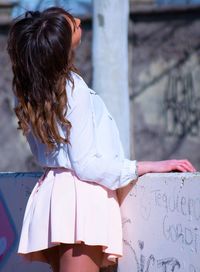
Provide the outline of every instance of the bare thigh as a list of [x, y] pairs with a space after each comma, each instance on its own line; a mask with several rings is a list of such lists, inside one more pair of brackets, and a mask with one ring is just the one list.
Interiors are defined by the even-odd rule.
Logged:
[[61, 244], [59, 248], [60, 262], [59, 261], [60, 267], [60, 268], [59, 272], [99, 272], [102, 259], [103, 255], [101, 246], [89, 246], [82, 243], [83, 244]]
[[62, 244], [58, 246], [53, 247], [43, 251], [44, 256], [46, 257], [47, 261], [51, 266], [53, 272], [99, 272], [102, 261], [103, 255], [101, 246], [90, 246], [86, 245], [83, 243], [79, 244]]

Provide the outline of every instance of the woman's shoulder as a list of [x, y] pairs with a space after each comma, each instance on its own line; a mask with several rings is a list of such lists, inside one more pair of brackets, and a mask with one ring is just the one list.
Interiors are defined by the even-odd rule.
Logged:
[[72, 72], [72, 77], [74, 82], [74, 86], [75, 88], [79, 87], [83, 87], [81, 88], [82, 90], [83, 93], [84, 91], [84, 90], [88, 93], [94, 94], [98, 94], [92, 89], [91, 89], [80, 75], [74, 72]]
[[84, 86], [88, 88], [87, 84], [86, 83], [82, 77], [77, 73], [75, 72], [71, 72], [71, 75], [74, 82], [74, 87], [76, 87], [80, 85]]
[[73, 107], [72, 108], [76, 105], [84, 104], [89, 106], [90, 100], [90, 90], [89, 88], [83, 79], [80, 75], [74, 72], [71, 72], [71, 82], [69, 79], [67, 82], [66, 90], [69, 104]]

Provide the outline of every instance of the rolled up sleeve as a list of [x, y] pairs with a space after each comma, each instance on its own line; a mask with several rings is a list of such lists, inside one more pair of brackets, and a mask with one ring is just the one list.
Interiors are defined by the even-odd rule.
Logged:
[[99, 154], [97, 149], [94, 113], [92, 106], [90, 90], [86, 84], [80, 83], [75, 85], [75, 89], [73, 90], [72, 109], [67, 118], [71, 123], [72, 127], [70, 131], [70, 144], [68, 144], [69, 157], [73, 168], [77, 176], [83, 181], [94, 182], [113, 190], [126, 186], [133, 180], [137, 179], [137, 162], [134, 160], [129, 160], [125, 158], [117, 157], [112, 159], [106, 154]]

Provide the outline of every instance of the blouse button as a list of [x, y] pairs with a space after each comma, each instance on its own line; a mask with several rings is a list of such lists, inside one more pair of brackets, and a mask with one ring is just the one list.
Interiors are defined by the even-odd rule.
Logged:
[[94, 155], [98, 158], [102, 157], [103, 156], [99, 153], [97, 153]]

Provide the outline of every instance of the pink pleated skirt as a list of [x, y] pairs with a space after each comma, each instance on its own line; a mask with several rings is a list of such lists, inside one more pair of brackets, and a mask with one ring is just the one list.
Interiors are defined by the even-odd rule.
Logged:
[[28, 201], [25, 212], [22, 227], [18, 250], [18, 254], [22, 255], [26, 260], [35, 261], [47, 262], [42, 250], [64, 243], [79, 243], [83, 242], [87, 245], [98, 245], [102, 246], [102, 250], [104, 257], [102, 263], [103, 267], [107, 261], [116, 262], [117, 258], [122, 257], [122, 227], [120, 211], [116, 191], [110, 190], [97, 184], [80, 180], [73, 171], [62, 168], [52, 168], [47, 171], [38, 181], [33, 189]]

